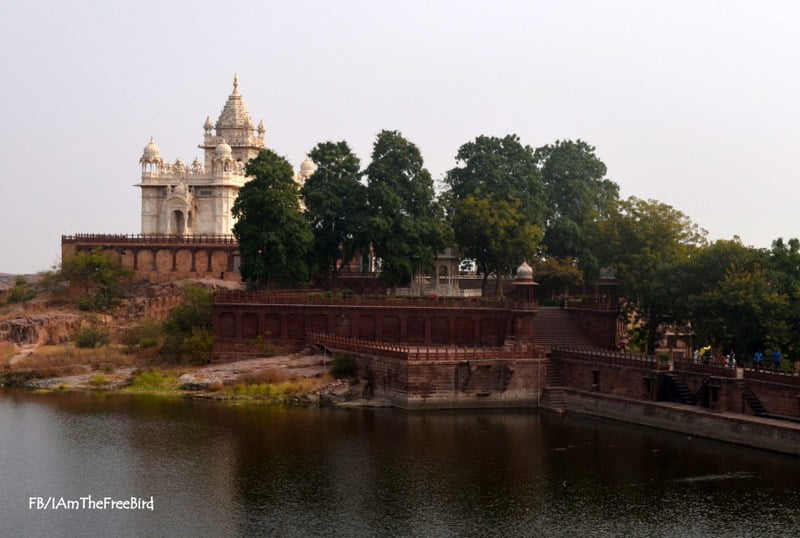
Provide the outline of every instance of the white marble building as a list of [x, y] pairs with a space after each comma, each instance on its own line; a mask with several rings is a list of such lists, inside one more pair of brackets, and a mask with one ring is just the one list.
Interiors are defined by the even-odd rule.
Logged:
[[[230, 212], [239, 190], [248, 179], [244, 174], [245, 164], [265, 147], [264, 142], [265, 128], [262, 120], [255, 127], [238, 90], [238, 77], [234, 76], [233, 88], [216, 123], [212, 125], [209, 117], [205, 119], [203, 141], [198, 147], [204, 151], [203, 163], [196, 158], [188, 165], [178, 160], [170, 164], [163, 160], [158, 146], [153, 139], [145, 146], [140, 162], [142, 167], [141, 182], [135, 185], [141, 188], [142, 198], [141, 213], [143, 234], [188, 235], [211, 234], [231, 234], [235, 220]], [[315, 171], [315, 165], [306, 158], [295, 177], [300, 185]]]

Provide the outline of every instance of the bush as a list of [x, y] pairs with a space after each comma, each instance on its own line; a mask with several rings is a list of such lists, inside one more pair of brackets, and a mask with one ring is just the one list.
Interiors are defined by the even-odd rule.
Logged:
[[156, 371], [146, 371], [138, 373], [131, 381], [130, 388], [134, 390], [147, 391], [164, 391], [176, 389], [179, 381], [176, 378], [163, 375]]
[[138, 350], [150, 349], [158, 346], [162, 337], [163, 328], [161, 324], [154, 320], [144, 320], [138, 325], [129, 328], [123, 331], [120, 337], [120, 341], [125, 346], [127, 351], [131, 353]]
[[99, 374], [94, 376], [89, 379], [89, 384], [95, 387], [106, 386], [109, 382], [109, 378], [103, 375]]
[[211, 335], [212, 323], [211, 315], [212, 311], [213, 293], [207, 289], [197, 286], [187, 286], [183, 292], [185, 304], [173, 308], [163, 326], [164, 342], [162, 349], [163, 353], [177, 360], [183, 358], [208, 362], [213, 342]]
[[109, 343], [109, 335], [107, 332], [95, 327], [84, 327], [77, 331], [74, 336], [75, 345], [80, 348], [93, 348], [110, 344]]
[[196, 330], [189, 338], [184, 338], [180, 346], [180, 350], [183, 356], [188, 358], [192, 362], [204, 364], [210, 362], [213, 348], [213, 337], [207, 330]]
[[17, 303], [26, 302], [37, 296], [36, 290], [28, 286], [28, 281], [23, 276], [18, 275], [15, 280], [15, 285], [9, 292], [6, 302], [9, 303]]
[[351, 356], [336, 354], [334, 358], [330, 372], [333, 377], [338, 379], [346, 377], [355, 376], [356, 372], [356, 362]]

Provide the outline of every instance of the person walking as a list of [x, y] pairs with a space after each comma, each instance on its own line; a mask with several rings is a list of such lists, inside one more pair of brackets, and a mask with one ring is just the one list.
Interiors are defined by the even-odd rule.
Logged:
[[761, 369], [763, 361], [763, 354], [759, 349], [754, 355], [754, 369], [757, 371]]
[[780, 369], [781, 359], [781, 354], [779, 350], [775, 350], [772, 355], [773, 362], [775, 370], [777, 371]]
[[696, 348], [695, 347], [693, 354], [693, 361], [696, 366], [699, 362], [699, 356], [700, 358], [699, 350]]

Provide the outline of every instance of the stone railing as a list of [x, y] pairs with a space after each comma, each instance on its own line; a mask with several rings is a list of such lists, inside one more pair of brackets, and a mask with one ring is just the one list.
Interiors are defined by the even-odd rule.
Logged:
[[73, 235], [62, 235], [62, 244], [72, 244], [76, 243], [87, 244], [138, 244], [145, 243], [168, 244], [215, 244], [238, 245], [235, 235], [221, 234], [170, 235], [162, 234], [75, 234]]
[[677, 371], [703, 374], [716, 377], [736, 377], [736, 369], [723, 365], [712, 360], [706, 363], [701, 360], [696, 364], [692, 358], [673, 358], [673, 370]]
[[551, 356], [556, 359], [570, 359], [591, 362], [598, 362], [643, 368], [654, 369], [663, 369], [668, 366], [668, 363], [663, 363], [654, 356], [641, 353], [629, 352], [618, 352], [597, 348], [562, 346], [556, 345], [551, 347]]
[[455, 347], [433, 346], [410, 347], [391, 343], [339, 336], [327, 333], [307, 333], [308, 342], [323, 346], [329, 350], [347, 352], [371, 356], [376, 356], [411, 361], [447, 361], [451, 362], [477, 360], [498, 359], [512, 360], [529, 359], [545, 359], [545, 352], [540, 346], [528, 345], [493, 347]]
[[778, 370], [763, 368], [755, 369], [749, 366], [744, 368], [744, 379], [748, 380], [769, 382], [774, 383], [796, 385], [800, 386], [800, 377], [795, 373]]
[[215, 295], [214, 302], [218, 304], [302, 304], [320, 306], [353, 306], [398, 307], [451, 308], [509, 309], [529, 311], [536, 310], [536, 303], [526, 303], [503, 299], [466, 298], [458, 299], [450, 298], [402, 297], [374, 296], [370, 297], [362, 296], [327, 296], [318, 292], [311, 292], [299, 290], [287, 290], [283, 291], [257, 292], [222, 292]]

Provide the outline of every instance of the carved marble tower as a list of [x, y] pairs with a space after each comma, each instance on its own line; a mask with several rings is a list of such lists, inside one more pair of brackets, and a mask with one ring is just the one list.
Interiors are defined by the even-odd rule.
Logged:
[[205, 234], [231, 234], [234, 221], [231, 210], [239, 190], [247, 180], [244, 170], [246, 163], [264, 148], [265, 127], [262, 120], [255, 128], [238, 89], [238, 77], [234, 75], [233, 88], [216, 123], [212, 125], [210, 118], [205, 119], [203, 141], [198, 147], [204, 150], [204, 162], [195, 159], [189, 166], [178, 160], [169, 164], [162, 159], [159, 148], [153, 139], [145, 146], [140, 162], [142, 167], [141, 181], [136, 186], [141, 188], [142, 200], [141, 210], [142, 234], [190, 235]]

